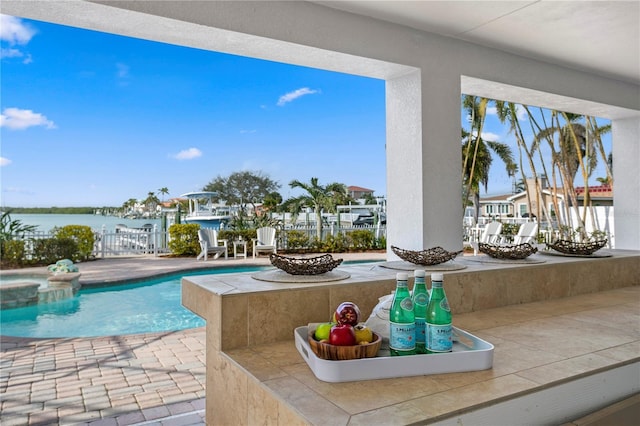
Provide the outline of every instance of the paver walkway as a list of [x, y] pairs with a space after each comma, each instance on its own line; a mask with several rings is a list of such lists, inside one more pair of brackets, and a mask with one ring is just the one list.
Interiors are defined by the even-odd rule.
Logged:
[[[199, 328], [175, 332], [90, 338], [32, 339], [0, 336], [0, 422], [1, 426], [26, 425], [156, 425], [171, 426], [204, 424], [205, 390], [205, 328]], [[81, 280], [95, 283], [128, 278], [137, 278], [184, 269], [270, 263], [265, 257], [256, 260], [223, 260], [196, 262], [192, 259], [172, 259], [153, 257], [131, 258], [112, 258], [79, 264]], [[339, 255], [346, 260], [384, 259], [384, 253]], [[45, 268], [29, 268], [21, 273], [45, 272]]]
[[[3, 426], [53, 424], [131, 425], [149, 421], [170, 425], [203, 423], [205, 387], [205, 332], [203, 327], [179, 332], [94, 338], [54, 339], [27, 339], [2, 337], [0, 343], [2, 347], [0, 364], [1, 422]], [[187, 413], [191, 416], [171, 417]]]

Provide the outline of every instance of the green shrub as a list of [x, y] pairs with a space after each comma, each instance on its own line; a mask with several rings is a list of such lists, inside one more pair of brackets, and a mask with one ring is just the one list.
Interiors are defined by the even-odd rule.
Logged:
[[322, 251], [332, 253], [339, 253], [344, 252], [348, 250], [352, 243], [349, 236], [345, 235], [339, 232], [336, 236], [328, 235], [322, 243]]
[[54, 237], [60, 239], [64, 239], [69, 238], [75, 241], [77, 245], [77, 253], [74, 253], [72, 257], [63, 257], [68, 258], [74, 261], [89, 259], [92, 255], [95, 241], [95, 237], [91, 227], [82, 225], [68, 225], [61, 228], [54, 228], [53, 233]]
[[174, 224], [170, 226], [169, 231], [170, 239], [168, 245], [169, 248], [173, 254], [180, 256], [196, 255], [200, 253], [200, 247], [198, 239], [198, 230], [200, 229], [200, 225], [196, 224]]
[[36, 264], [41, 265], [53, 264], [54, 263], [61, 259], [72, 259], [77, 256], [79, 251], [77, 242], [72, 238], [56, 237], [54, 238], [38, 239], [34, 241], [34, 252], [32, 261]]
[[218, 240], [228, 240], [228, 245], [231, 246], [231, 242], [239, 237], [245, 241], [249, 242], [248, 246], [247, 244], [248, 249], [251, 245], [252, 238], [256, 238], [256, 229], [226, 229], [218, 231]]
[[357, 230], [348, 232], [349, 239], [353, 242], [351, 248], [357, 250], [365, 250], [372, 249], [374, 246], [375, 236], [373, 231], [365, 229], [361, 230]]
[[308, 248], [310, 244], [309, 238], [306, 232], [297, 230], [291, 230], [287, 232], [287, 250], [296, 251], [302, 251]]
[[26, 262], [25, 251], [25, 242], [22, 240], [5, 240], [7, 241], [2, 241], [0, 249], [0, 259], [8, 265], [22, 266]]

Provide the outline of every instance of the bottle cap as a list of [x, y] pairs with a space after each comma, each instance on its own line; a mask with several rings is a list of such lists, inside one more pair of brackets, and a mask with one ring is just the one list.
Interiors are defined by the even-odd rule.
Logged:
[[425, 277], [426, 273], [425, 270], [415, 270], [414, 273], [414, 277]]
[[403, 272], [399, 272], [401, 273], [397, 273], [396, 279], [399, 281], [407, 281], [408, 279], [408, 274]]
[[436, 281], [440, 282], [443, 281], [443, 274], [441, 273], [432, 273], [431, 275], [431, 279], [432, 281]]

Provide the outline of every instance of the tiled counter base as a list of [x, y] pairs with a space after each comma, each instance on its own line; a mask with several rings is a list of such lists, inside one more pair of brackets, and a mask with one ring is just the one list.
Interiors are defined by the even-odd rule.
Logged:
[[[587, 274], [573, 273], [576, 281], [561, 282], [555, 279], [575, 267], [575, 261], [543, 264], [542, 270], [549, 280], [539, 280], [537, 265], [524, 267], [520, 272], [521, 283], [510, 283], [530, 290], [513, 293], [513, 297], [525, 298], [546, 291], [548, 300], [527, 303], [513, 302], [509, 305], [475, 311], [468, 308], [483, 303], [482, 291], [475, 292], [473, 281], [484, 284], [488, 300], [493, 281], [499, 288], [507, 283], [487, 276], [501, 277], [515, 272], [499, 268], [495, 270], [471, 267], [464, 271], [445, 275], [447, 293], [474, 294], [475, 301], [467, 304], [465, 295], [452, 304], [455, 325], [495, 345], [493, 369], [482, 371], [345, 383], [326, 383], [317, 379], [294, 347], [293, 330], [297, 325], [325, 320], [336, 301], [353, 300], [369, 313], [378, 297], [392, 289], [394, 272], [353, 266], [349, 282], [329, 285], [275, 287], [247, 278], [230, 277], [221, 279], [195, 277], [184, 280], [183, 304], [207, 319], [207, 423], [212, 424], [334, 424], [338, 425], [405, 424], [453, 419], [502, 403], [594, 375], [616, 371], [623, 372], [621, 380], [631, 380], [637, 393], [640, 370], [640, 297], [638, 257], [633, 255], [598, 263], [602, 260], [582, 266], [598, 277], [599, 283], [591, 282]], [[571, 289], [585, 288], [585, 294], [557, 295], [556, 287]], [[538, 409], [540, 416], [547, 416], [546, 410], [535, 403], [530, 411]], [[602, 395], [602, 406], [610, 404], [612, 395]], [[572, 404], [565, 396], [558, 398], [557, 404]], [[606, 277], [626, 277], [616, 284]], [[622, 383], [619, 389], [628, 393], [629, 383]], [[605, 289], [606, 285], [623, 288]], [[468, 311], [456, 314], [456, 309]], [[591, 406], [592, 412], [601, 406]]]

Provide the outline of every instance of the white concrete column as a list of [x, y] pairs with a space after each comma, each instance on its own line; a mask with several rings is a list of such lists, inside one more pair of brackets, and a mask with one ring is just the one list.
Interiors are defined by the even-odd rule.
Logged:
[[[395, 245], [405, 249], [418, 250], [439, 246], [449, 250], [456, 250], [462, 247], [461, 161], [459, 108], [460, 104], [460, 80], [452, 75], [436, 76], [425, 71], [416, 71], [398, 78], [387, 80], [386, 91], [387, 123], [387, 195], [388, 199], [387, 230], [388, 245]], [[391, 251], [388, 246], [389, 258], [396, 258]]]
[[390, 249], [390, 245], [416, 250], [423, 248], [423, 236], [424, 232], [423, 213], [422, 146], [421, 107], [421, 78], [419, 69], [411, 73], [398, 78], [386, 80], [386, 128], [387, 206], [387, 250], [389, 258], [397, 258]]
[[613, 189], [614, 197], [614, 233], [616, 249], [625, 249], [640, 250], [640, 174], [638, 170], [640, 163], [640, 117], [612, 120], [613, 165], [614, 181]]

